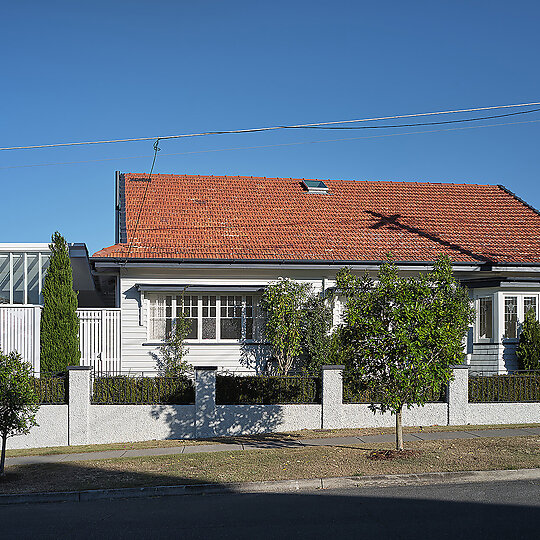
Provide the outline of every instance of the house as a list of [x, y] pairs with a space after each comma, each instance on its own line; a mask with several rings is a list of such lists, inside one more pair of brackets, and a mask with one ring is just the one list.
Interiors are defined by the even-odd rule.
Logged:
[[264, 368], [265, 354], [260, 341], [257, 304], [264, 286], [282, 276], [310, 283], [319, 291], [333, 286], [337, 271], [345, 265], [358, 273], [375, 273], [389, 252], [405, 275], [428, 271], [439, 254], [447, 254], [451, 258], [456, 278], [468, 287], [477, 310], [476, 320], [470, 330], [466, 346], [468, 361], [474, 369], [501, 372], [516, 369], [515, 349], [520, 325], [526, 311], [531, 308], [538, 312], [540, 288], [540, 213], [501, 185], [491, 185], [270, 178], [184, 175], [116, 173], [116, 243], [99, 251], [90, 258], [101, 289], [116, 296], [116, 306], [121, 309], [121, 363], [123, 371], [155, 371], [155, 353], [180, 309], [192, 320], [188, 360], [194, 365], [216, 365], [223, 370], [244, 371]]

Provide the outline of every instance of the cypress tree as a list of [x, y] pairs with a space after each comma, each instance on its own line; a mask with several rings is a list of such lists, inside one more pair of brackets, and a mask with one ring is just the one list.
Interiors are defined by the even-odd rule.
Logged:
[[44, 279], [43, 290], [44, 305], [41, 320], [41, 372], [56, 372], [65, 370], [67, 366], [79, 365], [80, 356], [78, 332], [79, 328], [79, 320], [76, 312], [77, 306], [77, 296], [73, 289], [73, 281], [71, 265], [67, 243], [58, 231], [52, 235], [52, 242], [49, 246], [51, 251], [49, 267]]

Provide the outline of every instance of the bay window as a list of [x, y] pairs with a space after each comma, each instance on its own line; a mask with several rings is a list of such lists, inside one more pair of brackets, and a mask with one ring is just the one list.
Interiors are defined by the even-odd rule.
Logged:
[[490, 294], [476, 295], [476, 341], [484, 343], [500, 342], [501, 339], [508, 340], [517, 340], [520, 334], [521, 326], [528, 311], [532, 310], [537, 320], [539, 315], [539, 293], [511, 292], [494, 291]]
[[151, 341], [163, 341], [173, 328], [176, 318], [183, 314], [189, 320], [190, 324], [187, 340], [198, 342], [235, 342], [254, 339], [257, 299], [253, 295], [231, 294], [166, 294], [151, 293], [147, 295], [149, 306], [148, 336]]

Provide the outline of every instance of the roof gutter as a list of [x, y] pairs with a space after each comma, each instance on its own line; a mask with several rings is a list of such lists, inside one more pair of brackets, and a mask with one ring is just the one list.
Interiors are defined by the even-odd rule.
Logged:
[[[116, 258], [105, 257], [92, 259], [96, 269], [116, 267], [121, 267], [139, 268], [151, 266], [158, 266], [162, 268], [176, 268], [181, 267], [185, 269], [210, 268], [247, 268], [276, 269], [288, 267], [298, 269], [318, 269], [323, 266], [329, 269], [339, 270], [345, 266], [359, 270], [378, 270], [385, 261], [317, 260], [292, 260], [278, 259], [274, 260], [262, 259], [253, 260], [245, 259], [173, 259], [167, 258], [129, 259], [126, 264], [125, 258]], [[434, 261], [394, 261], [399, 268], [405, 270], [432, 270]], [[463, 271], [491, 271], [493, 266], [489, 263], [479, 262], [480, 263], [457, 262], [451, 264], [456, 268]], [[540, 272], [540, 262], [537, 266]]]

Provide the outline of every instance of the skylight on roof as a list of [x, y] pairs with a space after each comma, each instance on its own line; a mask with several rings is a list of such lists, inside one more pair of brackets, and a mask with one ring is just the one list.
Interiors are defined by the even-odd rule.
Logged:
[[318, 194], [327, 193], [329, 190], [328, 186], [322, 181], [318, 180], [303, 180], [302, 183], [304, 187], [308, 193], [314, 193]]

